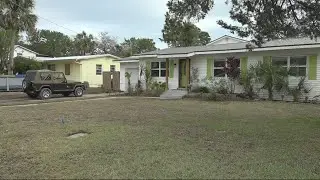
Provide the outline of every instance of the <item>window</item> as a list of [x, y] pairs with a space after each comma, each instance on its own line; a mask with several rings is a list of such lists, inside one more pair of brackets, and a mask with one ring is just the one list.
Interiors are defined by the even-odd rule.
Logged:
[[224, 71], [224, 69], [226, 66], [226, 60], [222, 59], [216, 59], [218, 60], [214, 60], [214, 77], [225, 77], [226, 75]]
[[96, 66], [96, 75], [102, 75], [102, 65], [98, 64]]
[[17, 56], [20, 57], [24, 54], [21, 53], [17, 53]]
[[288, 66], [288, 57], [272, 57], [272, 64], [275, 65], [281, 66], [287, 68]]
[[110, 65], [110, 72], [114, 72], [116, 68], [116, 66], [114, 65]]
[[290, 73], [291, 71], [292, 75], [297, 76], [306, 76], [306, 69], [307, 57], [290, 57]]
[[70, 64], [65, 64], [65, 75], [70, 75]]
[[281, 66], [290, 70], [290, 73], [294, 76], [306, 76], [307, 61], [307, 57], [305, 56], [298, 56], [296, 57], [272, 57], [272, 61], [273, 65], [277, 65]]
[[166, 77], [166, 62], [151, 62], [151, 76], [154, 77]]
[[55, 72], [57, 73], [53, 73], [53, 80], [64, 81], [65, 81], [65, 77], [63, 73], [61, 73]]
[[51, 74], [49, 73], [40, 73], [40, 79], [43, 81], [51, 81]]
[[49, 64], [48, 67], [49, 70], [55, 71], [56, 70], [55, 65], [56, 64]]

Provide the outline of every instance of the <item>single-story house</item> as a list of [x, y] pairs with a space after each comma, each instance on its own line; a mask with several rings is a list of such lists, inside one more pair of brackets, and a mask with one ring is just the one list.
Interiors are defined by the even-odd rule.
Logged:
[[[256, 47], [250, 51], [247, 47], [249, 42], [245, 40], [228, 36], [224, 36], [217, 39], [205, 46], [181, 47], [164, 49], [140, 54], [118, 60], [121, 64], [121, 90], [126, 91], [127, 87], [127, 81], [125, 77], [125, 72], [132, 72], [131, 80], [132, 84], [136, 83], [139, 78], [143, 82], [144, 77], [141, 74], [141, 67], [150, 67], [153, 79], [157, 81], [166, 82], [169, 89], [186, 88], [190, 81], [191, 73], [192, 69], [198, 69], [199, 79], [205, 79], [211, 77], [217, 80], [228, 77], [221, 72], [225, 65], [227, 57], [235, 57], [240, 59], [240, 68], [242, 72], [247, 70], [250, 66], [255, 64], [259, 61], [266, 59], [270, 59], [275, 63], [280, 64], [288, 68], [295, 68], [296, 72], [296, 77], [290, 77], [290, 83], [297, 83], [301, 76], [307, 76], [307, 82], [312, 88], [309, 97], [313, 97], [320, 94], [320, 42], [315, 39], [305, 38], [292, 38], [275, 40], [264, 43], [261, 47]], [[239, 86], [236, 91], [240, 92], [243, 89]], [[267, 96], [267, 93], [262, 91], [261, 93]], [[280, 98], [279, 96], [275, 95], [275, 98]]]
[[19, 45], [15, 45], [14, 48], [14, 57], [23, 57], [33, 59], [37, 57], [40, 54], [29, 49]]
[[71, 80], [83, 82], [85, 81], [88, 82], [90, 87], [101, 87], [103, 84], [103, 76], [102, 78], [103, 71], [120, 71], [120, 63], [112, 60], [116, 60], [120, 58], [110, 54], [103, 54], [101, 55], [96, 55], [78, 56], [58, 57], [54, 58], [44, 57], [37, 57], [36, 59], [40, 61], [46, 62], [47, 66], [47, 69], [61, 72], [65, 73], [67, 80]]

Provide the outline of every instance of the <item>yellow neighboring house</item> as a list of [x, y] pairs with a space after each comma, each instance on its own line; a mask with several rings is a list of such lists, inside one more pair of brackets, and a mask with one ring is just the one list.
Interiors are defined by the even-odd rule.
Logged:
[[104, 54], [102, 55], [94, 55], [80, 56], [58, 57], [57, 58], [39, 57], [35, 58], [39, 61], [47, 62], [47, 69], [55, 71], [64, 72], [67, 80], [71, 80], [83, 82], [86, 81], [88, 82], [90, 87], [100, 87], [103, 83], [102, 71], [120, 71], [120, 62], [114, 62], [113, 60], [119, 59], [119, 58], [110, 54]]

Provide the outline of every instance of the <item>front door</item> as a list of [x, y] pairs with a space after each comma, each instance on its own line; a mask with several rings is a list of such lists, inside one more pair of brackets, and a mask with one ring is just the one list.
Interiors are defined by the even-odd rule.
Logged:
[[187, 80], [186, 65], [186, 59], [180, 59], [179, 62], [179, 88], [187, 88]]

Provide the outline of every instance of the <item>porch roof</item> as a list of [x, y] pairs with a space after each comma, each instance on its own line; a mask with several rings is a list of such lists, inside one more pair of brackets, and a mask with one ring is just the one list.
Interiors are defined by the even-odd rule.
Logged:
[[[195, 55], [206, 54], [232, 53], [241, 52], [246, 52], [249, 50], [245, 47], [249, 42], [243, 42], [239, 43], [219, 44], [214, 45], [202, 46], [180, 47], [163, 49], [132, 56], [124, 59], [119, 59], [120, 61], [123, 60], [133, 59], [137, 60], [142, 58], [155, 57], [159, 58], [186, 57], [190, 57]], [[317, 41], [317, 39], [303, 38], [288, 38], [286, 39], [281, 39], [269, 41], [265, 43], [260, 47], [254, 46], [253, 51], [266, 51], [275, 50], [290, 49], [311, 48], [315, 48], [320, 47], [320, 41]]]

